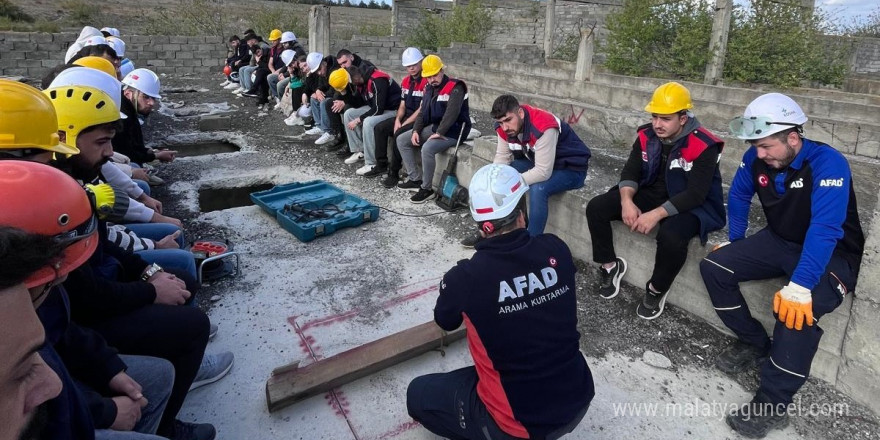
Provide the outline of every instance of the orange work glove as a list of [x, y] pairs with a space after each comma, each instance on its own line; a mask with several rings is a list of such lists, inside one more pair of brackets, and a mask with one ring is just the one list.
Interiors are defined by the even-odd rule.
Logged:
[[778, 315], [778, 319], [785, 324], [788, 329], [802, 330], [804, 321], [809, 326], [813, 325], [812, 297], [810, 290], [803, 287], [795, 283], [791, 282], [780, 290], [776, 292], [773, 302], [773, 311]]

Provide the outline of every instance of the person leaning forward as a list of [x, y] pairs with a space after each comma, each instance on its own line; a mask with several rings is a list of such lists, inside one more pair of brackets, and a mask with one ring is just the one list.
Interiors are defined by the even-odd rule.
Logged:
[[[700, 263], [700, 271], [713, 305], [722, 322], [737, 335], [738, 341], [717, 357], [716, 366], [727, 373], [736, 373], [762, 362], [758, 389], [752, 401], [725, 420], [735, 431], [749, 438], [761, 438], [773, 429], [785, 427], [788, 422], [787, 406], [792, 403], [794, 395], [806, 381], [823, 332], [818, 323], [820, 318], [836, 309], [855, 288], [865, 241], [860, 222], [849, 164], [842, 154], [830, 146], [803, 137], [803, 127], [808, 118], [797, 103], [789, 97], [778, 93], [759, 96], [747, 106], [743, 116], [730, 122], [731, 133], [750, 144], [734, 177], [728, 195], [729, 243], [720, 245]], [[760, 322], [754, 318], [739, 288], [740, 281], [788, 277], [788, 283], [774, 294], [773, 311], [777, 318], [771, 340]], [[756, 193], [767, 220], [767, 227], [746, 238], [751, 200]]]
[[434, 310], [435, 323], [447, 331], [455, 330], [464, 322], [467, 329], [468, 346], [475, 365], [446, 373], [431, 374], [415, 378], [407, 388], [407, 412], [430, 431], [443, 437], [459, 439], [555, 439], [572, 431], [584, 417], [594, 395], [593, 379], [585, 358], [579, 350], [580, 335], [577, 329], [576, 268], [570, 250], [562, 240], [551, 234], [531, 236], [525, 228], [524, 211], [517, 206], [529, 187], [517, 170], [507, 165], [490, 164], [475, 172], [470, 184], [470, 214], [487, 237], [477, 245], [472, 259], [460, 261], [443, 276]]
[[621, 220], [632, 231], [647, 234], [657, 228], [657, 246], [653, 272], [647, 284], [644, 299], [637, 307], [637, 316], [649, 320], [659, 317], [663, 311], [670, 287], [687, 259], [688, 245], [693, 236], [699, 236], [703, 245], [707, 240], [707, 233], [724, 227], [725, 217], [719, 160], [724, 143], [701, 125], [690, 110], [693, 106], [688, 89], [675, 81], [658, 86], [645, 109], [652, 116], [652, 122], [638, 128], [638, 135], [621, 175], [620, 182], [608, 192], [593, 198], [588, 204], [586, 214], [592, 242], [593, 260], [601, 265], [598, 292], [601, 297], [609, 299], [618, 295], [621, 280], [627, 269], [627, 262], [615, 254], [611, 222]]

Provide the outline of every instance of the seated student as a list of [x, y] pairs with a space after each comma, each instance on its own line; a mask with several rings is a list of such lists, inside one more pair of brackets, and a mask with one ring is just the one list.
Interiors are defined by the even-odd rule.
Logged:
[[371, 173], [378, 166], [376, 160], [376, 149], [374, 129], [375, 125], [382, 121], [393, 118], [401, 100], [400, 86], [386, 73], [372, 66], [365, 64], [359, 68], [353, 66], [346, 69], [349, 74], [352, 83], [359, 92], [366, 105], [358, 108], [351, 108], [345, 111], [343, 118], [350, 150], [354, 154], [344, 162], [348, 164], [355, 163], [361, 159], [365, 160], [365, 165], [355, 171], [357, 175], [365, 175], [369, 172], [371, 178], [387, 171], [387, 163], [375, 172]]
[[[226, 58], [225, 62], [225, 66], [228, 66], [232, 72], [238, 72], [241, 67], [248, 64], [250, 57], [247, 45], [243, 43], [237, 35], [233, 35], [229, 38], [228, 43], [232, 52], [230, 57]], [[226, 80], [220, 85], [231, 90], [239, 88], [239, 82], [238, 75], [236, 74], [234, 78], [229, 75], [226, 76]]]
[[[168, 361], [146, 356], [120, 356], [96, 332], [79, 326], [70, 320], [69, 300], [61, 284], [70, 273], [85, 261], [98, 245], [97, 229], [89, 198], [78, 183], [60, 171], [39, 163], [16, 160], [0, 161], [0, 195], [10, 208], [0, 212], [0, 224], [20, 229], [18, 240], [27, 239], [21, 236], [22, 231], [45, 238], [42, 244], [36, 236], [29, 239], [35, 248], [27, 250], [36, 254], [60, 255], [50, 265], [27, 268], [29, 274], [23, 282], [46, 332], [45, 344], [39, 351], [40, 355], [62, 380], [61, 394], [46, 405], [44, 435], [53, 439], [113, 439], [124, 434], [128, 439], [153, 440], [170, 392], [174, 369]], [[57, 218], [67, 217], [68, 223], [59, 224]], [[48, 203], [33, 203], [41, 199]]]
[[306, 54], [297, 54], [295, 59], [288, 67], [289, 81], [284, 92], [285, 95], [289, 94], [292, 107], [291, 113], [284, 121], [287, 126], [306, 125], [305, 117], [301, 113], [310, 108], [308, 98], [305, 92], [305, 80], [309, 74], [307, 59]]
[[329, 75], [335, 68], [335, 58], [316, 52], [307, 55], [307, 62], [309, 70], [309, 74], [306, 78], [304, 86], [304, 94], [308, 97], [312, 116], [315, 122], [315, 126], [305, 134], [312, 135], [320, 135], [315, 141], [315, 145], [326, 145], [329, 151], [337, 150], [341, 137], [331, 132], [331, 126], [327, 107], [323, 105], [325, 100], [332, 96], [332, 89], [329, 84]]
[[257, 60], [255, 56], [258, 49], [264, 49], [268, 50], [268, 45], [258, 36], [252, 32], [244, 34], [243, 40], [247, 45], [250, 56], [248, 63], [239, 69], [239, 75], [240, 87], [233, 90], [233, 93], [242, 95], [251, 91], [253, 86], [252, 75], [257, 67]]
[[[340, 67], [330, 73], [328, 82], [334, 93], [331, 98], [325, 99], [323, 103], [327, 117], [330, 122], [330, 133], [345, 135], [342, 117], [345, 111], [351, 108], [357, 108], [365, 105], [363, 97], [356, 87], [351, 83], [351, 79], [349, 74], [345, 68]], [[347, 142], [339, 142], [342, 146], [335, 154], [349, 162], [357, 161], [358, 157], [350, 151]]]
[[471, 259], [460, 261], [443, 276], [434, 311], [434, 320], [443, 330], [452, 331], [464, 324], [467, 331], [468, 346], [475, 365], [448, 372], [418, 376], [408, 385], [406, 400], [408, 413], [426, 429], [442, 437], [460, 439], [556, 439], [576, 428], [585, 415], [595, 394], [591, 372], [579, 347], [580, 335], [577, 328], [576, 267], [569, 249], [563, 241], [551, 234], [532, 236], [527, 232], [524, 212], [516, 207], [529, 188], [519, 172], [508, 165], [490, 164], [475, 172], [470, 185], [470, 213], [485, 236]]
[[100, 36], [103, 37], [103, 33], [99, 30], [91, 26], [84, 26], [76, 40], [69, 46], [64, 58], [64, 63], [67, 64], [71, 62], [73, 57], [85, 46], [85, 41], [92, 37]]
[[268, 50], [264, 49], [254, 54], [257, 59], [257, 68], [254, 72], [255, 76], [253, 85], [249, 91], [242, 95], [257, 98], [257, 106], [261, 108], [269, 102], [269, 89], [268, 76], [276, 72], [283, 67], [280, 57], [282, 50], [280, 43], [281, 35], [281, 31], [275, 28], [269, 35], [270, 45]]
[[[457, 141], [469, 132], [471, 127], [467, 89], [463, 81], [448, 77], [444, 72], [444, 66], [441, 59], [435, 55], [429, 55], [422, 60], [422, 75], [427, 81], [420, 111], [421, 117], [416, 119], [408, 143], [398, 144], [402, 158], [408, 174], [407, 181], [400, 183], [399, 188], [418, 191], [409, 199], [413, 203], [420, 204], [434, 198], [433, 181], [436, 163], [435, 155], [452, 147]], [[421, 169], [416, 165], [414, 148], [420, 146], [422, 165]]]
[[520, 104], [513, 95], [501, 95], [494, 101], [491, 114], [496, 121], [497, 146], [494, 163], [509, 164], [522, 173], [525, 180], [530, 186], [529, 209], [529, 234], [538, 235], [544, 232], [549, 210], [548, 204], [550, 196], [565, 191], [583, 187], [591, 154], [589, 149], [568, 124], [551, 113], [539, 108]]
[[693, 107], [689, 91], [679, 83], [671, 82], [658, 87], [644, 110], [651, 114], [652, 123], [640, 126], [628, 159], [621, 173], [620, 183], [604, 194], [594, 197], [587, 205], [586, 214], [592, 241], [593, 260], [600, 265], [601, 281], [597, 292], [605, 299], [613, 298], [618, 294], [621, 280], [627, 269], [627, 262], [615, 254], [611, 221], [622, 221], [631, 231], [646, 234], [657, 228], [657, 247], [652, 275], [646, 285], [644, 298], [635, 311], [640, 318], [650, 320], [659, 317], [663, 310], [670, 287], [687, 259], [689, 241], [697, 235], [704, 244], [709, 232], [722, 228], [725, 223], [719, 159], [724, 143], [701, 125], [691, 111]]
[[424, 57], [417, 48], [411, 47], [405, 50], [402, 55], [402, 63], [408, 74], [401, 82], [401, 101], [396, 113], [395, 117], [378, 123], [374, 129], [375, 135], [376, 154], [377, 166], [371, 171], [363, 175], [367, 177], [380, 174], [388, 163], [387, 150], [392, 150], [392, 156], [387, 171], [387, 176], [381, 183], [386, 188], [394, 188], [400, 181], [400, 171], [402, 167], [402, 159], [398, 146], [399, 141], [405, 143], [410, 141], [412, 128], [416, 120], [420, 115], [420, 109], [422, 98], [427, 81], [421, 74], [422, 70], [421, 63]]
[[106, 40], [102, 37], [90, 37], [89, 39], [85, 40], [83, 48], [76, 53], [67, 63], [71, 63], [82, 57], [91, 56], [96, 56], [103, 57], [112, 63], [117, 70], [120, 65], [120, 59], [114, 48], [108, 44]]
[[[270, 92], [274, 98], [278, 101], [274, 109], [281, 109], [280, 101], [291, 77], [288, 71], [289, 63], [281, 62], [282, 66], [276, 69], [274, 73], [270, 74], [267, 78]], [[292, 50], [296, 54], [294, 58], [299, 59], [300, 56], [305, 56], [306, 52], [296, 40], [296, 36], [293, 32], [287, 31], [282, 33], [280, 46], [281, 54], [288, 50]]]

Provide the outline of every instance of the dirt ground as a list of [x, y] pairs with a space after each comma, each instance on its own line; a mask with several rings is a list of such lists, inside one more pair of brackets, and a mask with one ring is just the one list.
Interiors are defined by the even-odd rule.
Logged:
[[[457, 244], [473, 227], [465, 211], [412, 218], [382, 210], [378, 221], [301, 244], [255, 206], [238, 206], [211, 212], [199, 211], [198, 190], [324, 179], [379, 206], [410, 215], [426, 215], [441, 212], [434, 204], [411, 205], [404, 190], [381, 188], [378, 180], [354, 176], [354, 168], [302, 136], [302, 127], [285, 127], [278, 112], [258, 112], [251, 98], [237, 98], [216, 86], [222, 78], [163, 78], [166, 110], [150, 117], [145, 127], [148, 140], [159, 147], [174, 139], [233, 141], [242, 147], [242, 152], [185, 158], [159, 168], [159, 175], [169, 183], [153, 192], [165, 205], [166, 213], [183, 219], [189, 239], [230, 238], [242, 255], [241, 275], [207, 285], [200, 294], [200, 303], [222, 330], [207, 351], [232, 350], [238, 356], [231, 376], [191, 394], [182, 418], [216, 423], [221, 438], [435, 438], [408, 419], [403, 401], [406, 385], [415, 375], [461, 367], [471, 363], [463, 343], [453, 344], [442, 358], [434, 352], [270, 415], [261, 390], [272, 368], [294, 361], [308, 363], [430, 319], [437, 281], [446, 268], [473, 253]], [[638, 319], [634, 312], [644, 288], [625, 284], [620, 296], [608, 302], [591, 293], [596, 274], [592, 266], [579, 262], [578, 297], [580, 341], [595, 376], [597, 395], [587, 416], [570, 438], [623, 438], [637, 435], [649, 438], [737, 438], [717, 414], [620, 414], [616, 403], [652, 404], [718, 402], [730, 405], [746, 402], [757, 387], [756, 369], [730, 377], [714, 369], [714, 359], [733, 339], [672, 305], [668, 306], [662, 318], [650, 322]], [[844, 439], [880, 439], [880, 418], [822, 381], [810, 379], [798, 395], [802, 404], [845, 409], [824, 414], [794, 416], [790, 427], [767, 438]], [[231, 116], [232, 129], [227, 132], [198, 133], [198, 116], [213, 112]], [[472, 110], [477, 129], [488, 134], [493, 124], [487, 113]], [[593, 150], [608, 151], [610, 142], [584, 136]], [[174, 88], [199, 91], [173, 94]]]

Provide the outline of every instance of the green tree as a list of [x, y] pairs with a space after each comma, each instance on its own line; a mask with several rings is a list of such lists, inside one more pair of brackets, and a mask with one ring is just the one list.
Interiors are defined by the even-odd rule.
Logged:
[[474, 43], [481, 44], [485, 41], [492, 29], [492, 10], [484, 5], [480, 0], [472, 0], [464, 6], [455, 5], [449, 14], [438, 14], [425, 10], [423, 17], [419, 24], [406, 39], [408, 45], [421, 48], [435, 50], [441, 47], [447, 47], [453, 42]]
[[707, 3], [700, 0], [675, 0], [664, 2], [657, 0], [625, 0], [623, 7], [607, 17], [606, 24], [610, 34], [603, 48], [607, 56], [605, 64], [613, 72], [627, 75], [668, 77], [692, 80], [702, 79], [710, 53], [708, 49], [712, 25], [712, 15]]
[[747, 8], [735, 7], [732, 20], [725, 63], [724, 76], [726, 80], [744, 83], [762, 83], [785, 87], [801, 86], [805, 82], [838, 85], [842, 83], [848, 67], [849, 47], [846, 41], [840, 38], [826, 36], [826, 25], [829, 21], [821, 11], [813, 12], [796, 4], [788, 4], [774, 0], [752, 0]]

